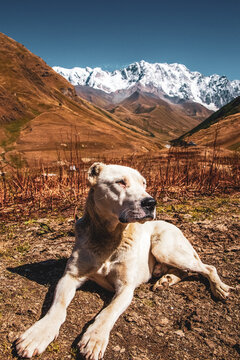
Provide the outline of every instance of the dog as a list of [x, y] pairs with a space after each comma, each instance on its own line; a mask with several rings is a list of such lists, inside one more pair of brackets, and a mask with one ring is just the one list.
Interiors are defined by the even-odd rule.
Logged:
[[106, 165], [102, 163], [93, 163], [88, 172], [88, 178], [91, 187], [87, 198], [84, 216], [75, 223], [76, 240], [71, 257], [67, 263], [65, 271], [56, 288], [53, 303], [47, 314], [21, 335], [16, 341], [16, 349], [19, 356], [30, 358], [43, 352], [47, 347], [58, 335], [60, 327], [65, 320], [67, 308], [75, 294], [76, 290], [88, 279], [93, 280], [104, 288], [115, 293], [111, 303], [97, 315], [94, 322], [89, 326], [78, 344], [80, 352], [86, 359], [97, 360], [103, 358], [108, 342], [110, 332], [118, 318], [130, 304], [136, 287], [145, 282], [149, 281], [154, 273], [162, 277], [154, 284], [154, 290], [167, 284], [171, 286], [178, 282], [190, 272], [199, 273], [208, 278], [213, 295], [218, 298], [224, 299], [229, 295], [230, 287], [221, 281], [214, 266], [202, 263], [198, 255], [190, 243], [176, 226], [163, 221], [154, 221], [156, 214], [156, 202], [146, 191], [146, 181], [137, 170], [128, 167], [117, 165]]

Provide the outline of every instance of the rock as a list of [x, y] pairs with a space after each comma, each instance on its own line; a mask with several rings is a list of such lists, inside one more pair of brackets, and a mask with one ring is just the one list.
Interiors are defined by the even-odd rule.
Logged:
[[212, 340], [208, 339], [205, 339], [206, 344], [208, 345], [210, 349], [214, 349], [215, 348], [215, 344]]
[[129, 312], [131, 313], [125, 315], [125, 320], [128, 322], [133, 322], [137, 323], [138, 317], [137, 313], [132, 311], [133, 312]]
[[160, 326], [157, 325], [155, 328], [156, 332], [157, 330], [158, 335], [163, 336], [164, 334], [164, 329]]
[[232, 320], [232, 318], [230, 316], [226, 315], [225, 317], [227, 321], [231, 322]]
[[165, 317], [161, 318], [158, 320], [159, 325], [164, 326], [166, 326], [169, 322], [169, 320]]
[[114, 350], [112, 351], [119, 352], [121, 349], [122, 348], [118, 345], [112, 348]]
[[116, 332], [115, 335], [122, 339], [123, 339], [123, 335], [119, 332]]
[[191, 219], [192, 217], [192, 215], [188, 214], [184, 214], [183, 217], [185, 219]]
[[198, 327], [194, 327], [193, 329], [192, 327], [192, 330], [198, 332], [199, 334], [203, 334], [204, 332], [204, 330], [203, 329]]
[[10, 331], [7, 336], [7, 338], [9, 341], [9, 342], [13, 343], [12, 342], [16, 340], [16, 336], [17, 337], [15, 332]]
[[183, 331], [181, 330], [178, 330], [174, 331], [175, 334], [181, 337], [184, 337], [185, 335]]
[[217, 224], [216, 227], [217, 229], [223, 232], [227, 232], [228, 231], [228, 227], [226, 225], [222, 224]]
[[143, 291], [138, 291], [137, 296], [139, 299], [142, 299], [147, 297], [147, 294]]

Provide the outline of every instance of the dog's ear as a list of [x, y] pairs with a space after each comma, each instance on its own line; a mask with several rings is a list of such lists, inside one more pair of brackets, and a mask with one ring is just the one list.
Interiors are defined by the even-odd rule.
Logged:
[[90, 183], [91, 186], [94, 186], [97, 182], [98, 177], [100, 174], [105, 165], [106, 164], [104, 164], [100, 162], [96, 162], [92, 164], [88, 171], [88, 179]]

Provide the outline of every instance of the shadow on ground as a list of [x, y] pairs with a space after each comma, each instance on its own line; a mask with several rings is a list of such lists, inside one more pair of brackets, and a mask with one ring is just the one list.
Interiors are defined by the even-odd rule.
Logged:
[[[22, 276], [41, 285], [48, 286], [50, 287], [46, 295], [45, 300], [43, 305], [41, 317], [45, 315], [49, 308], [53, 299], [54, 291], [57, 284], [60, 279], [63, 275], [66, 265], [68, 258], [58, 260], [52, 259], [40, 262], [27, 264], [13, 268], [9, 267], [6, 269], [11, 272]], [[97, 293], [104, 302], [106, 306], [112, 298], [112, 294], [95, 283], [91, 281], [87, 281], [82, 287], [81, 285], [81, 290], [86, 292]]]
[[[64, 258], [58, 260], [52, 259], [45, 261], [35, 263], [27, 264], [13, 268], [9, 267], [6, 269], [11, 272], [22, 276], [41, 285], [50, 286], [47, 293], [43, 304], [40, 319], [46, 314], [50, 307], [53, 300], [54, 292], [57, 284], [60, 279], [63, 275], [66, 265], [68, 259]], [[102, 288], [92, 281], [89, 281], [81, 287], [81, 290], [86, 292], [97, 293], [104, 302], [104, 307], [108, 305], [112, 298], [112, 294]], [[77, 345], [79, 342], [82, 336], [90, 324], [94, 322], [95, 318], [90, 321], [86, 323], [82, 331], [72, 343], [72, 348], [76, 349], [76, 359], [81, 360], [85, 358], [79, 353]], [[12, 354], [16, 357], [17, 355], [15, 347], [15, 344], [13, 344], [13, 350]]]

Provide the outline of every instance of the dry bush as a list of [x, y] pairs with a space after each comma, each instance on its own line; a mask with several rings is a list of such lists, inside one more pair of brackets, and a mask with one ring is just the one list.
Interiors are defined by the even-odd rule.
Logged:
[[26, 216], [43, 212], [66, 210], [75, 206], [82, 208], [88, 191], [88, 186], [86, 176], [87, 170], [93, 161], [101, 161], [108, 163], [123, 164], [138, 169], [147, 179], [149, 193], [158, 200], [162, 199], [165, 195], [180, 198], [184, 196], [219, 193], [238, 191], [240, 187], [240, 159], [237, 153], [224, 156], [214, 149], [180, 148], [172, 148], [167, 151], [157, 154], [116, 158], [80, 159], [78, 152], [71, 152], [69, 157], [66, 153], [64, 162], [56, 167], [35, 169], [28, 168], [16, 169], [9, 167], [6, 172], [2, 171], [0, 179], [0, 206], [3, 215]]

